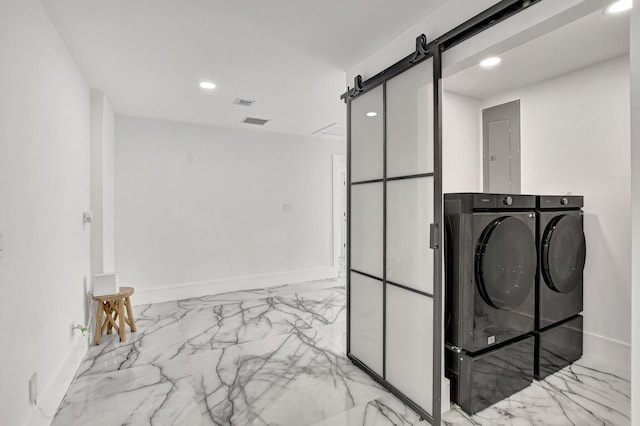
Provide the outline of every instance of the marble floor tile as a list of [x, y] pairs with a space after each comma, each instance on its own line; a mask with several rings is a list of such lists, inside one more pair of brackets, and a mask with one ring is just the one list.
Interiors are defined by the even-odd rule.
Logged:
[[127, 332], [125, 342], [120, 342], [117, 334], [104, 335], [100, 345], [91, 345], [77, 373], [78, 377], [90, 374], [97, 374], [145, 365], [155, 364], [175, 358], [183, 350], [185, 343], [185, 338], [179, 323], [177, 312], [177, 306], [174, 301], [172, 309], [168, 309], [172, 304], [161, 304], [162, 306], [150, 306], [138, 308], [134, 307], [134, 316], [136, 316], [136, 332]]
[[[346, 297], [344, 278], [337, 279], [285, 285], [271, 289], [243, 291], [133, 307], [138, 331], [127, 335], [127, 342], [119, 342], [117, 335], [103, 336], [101, 345], [90, 347], [53, 421], [53, 425], [212, 425], [311, 425], [320, 426], [363, 425], [426, 425], [417, 415], [346, 359]], [[606, 373], [608, 365], [592, 360], [582, 360], [471, 417], [456, 407], [442, 416], [444, 425], [630, 425], [630, 383], [625, 373]]]
[[286, 296], [272, 297], [214, 306], [187, 308], [181, 309], [180, 323], [186, 340], [184, 351], [189, 354], [212, 350], [288, 333], [295, 330], [322, 326], [345, 321], [345, 303], [344, 288], [329, 288], [313, 292], [293, 293]]
[[201, 424], [201, 417], [197, 404], [189, 363], [186, 356], [181, 359], [176, 359], [155, 365], [150, 365], [102, 374], [90, 375], [76, 379], [68, 389], [67, 394], [52, 423], [53, 426], [85, 425], [197, 425]]
[[540, 381], [536, 381], [530, 386], [502, 401], [480, 412], [473, 416], [469, 416], [456, 407], [443, 415], [443, 425], [547, 425], [552, 426], [575, 425], [630, 425], [630, 382], [626, 379], [588, 367], [589, 360], [580, 360], [574, 364]]
[[324, 326], [315, 326], [314, 330], [318, 332], [319, 337], [322, 337], [323, 339], [331, 341], [335, 348], [335, 350], [342, 354], [346, 354], [347, 350], [346, 340], [347, 336], [346, 329], [346, 321], [341, 321], [330, 325]]
[[346, 287], [346, 282], [344, 277], [340, 277], [338, 278], [297, 283], [285, 284], [281, 286], [271, 287], [266, 289], [269, 293], [269, 294], [277, 296], [290, 294], [298, 292], [305, 292], [319, 290], [327, 288], [342, 287]]
[[290, 308], [302, 312], [301, 316], [307, 317], [307, 323], [311, 326], [322, 326], [336, 323], [346, 321], [346, 291], [344, 287], [334, 287], [308, 291], [300, 291], [287, 295], [276, 296], [278, 301]]
[[270, 293], [264, 289], [256, 289], [250, 290], [224, 293], [213, 295], [209, 295], [201, 297], [195, 298], [184, 299], [177, 302], [178, 306], [182, 309], [188, 310], [188, 309], [209, 307], [232, 303], [236, 303], [251, 300], [266, 298], [270, 296]]
[[288, 333], [298, 328], [310, 328], [311, 319], [308, 313], [282, 303], [277, 298], [269, 298], [224, 305], [186, 310], [181, 315], [180, 322], [186, 341], [184, 351], [189, 354], [212, 350]]
[[300, 330], [293, 333], [195, 355], [191, 359], [198, 398], [205, 425], [301, 425], [312, 423], [359, 405], [388, 393], [349, 361], [330, 341], [324, 339], [317, 330]]
[[324, 419], [318, 422], [313, 424], [313, 426], [405, 426], [422, 425], [427, 426], [428, 422], [420, 421], [420, 417], [413, 411], [392, 395], [388, 395], [368, 402], [329, 418]]
[[151, 304], [139, 305], [133, 307], [134, 317], [136, 321], [144, 319], [153, 319], [169, 317], [178, 317], [178, 301], [171, 301], [169, 302]]

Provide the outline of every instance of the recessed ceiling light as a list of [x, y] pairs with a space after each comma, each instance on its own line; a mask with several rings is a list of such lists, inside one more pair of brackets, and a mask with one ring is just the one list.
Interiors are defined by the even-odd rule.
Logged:
[[612, 15], [619, 14], [629, 10], [633, 8], [632, 0], [619, 0], [612, 3], [605, 9], [605, 13]]
[[372, 112], [368, 112], [367, 111], [366, 116], [370, 117], [374, 117], [377, 116], [377, 112], [373, 112], [373, 111]]
[[497, 65], [501, 62], [501, 58], [499, 57], [490, 57], [485, 59], [480, 62], [480, 66], [485, 68], [489, 68]]
[[215, 89], [216, 85], [214, 83], [207, 81], [203, 81], [199, 83], [200, 87], [204, 89], [209, 90]]

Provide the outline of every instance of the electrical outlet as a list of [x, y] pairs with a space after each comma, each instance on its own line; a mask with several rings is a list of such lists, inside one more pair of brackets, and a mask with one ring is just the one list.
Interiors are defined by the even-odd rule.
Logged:
[[291, 212], [292, 211], [292, 207], [291, 204], [287, 203], [284, 203], [283, 206], [283, 211], [287, 212]]
[[33, 373], [29, 381], [29, 400], [31, 404], [36, 404], [37, 398], [38, 389], [37, 388], [37, 373]]

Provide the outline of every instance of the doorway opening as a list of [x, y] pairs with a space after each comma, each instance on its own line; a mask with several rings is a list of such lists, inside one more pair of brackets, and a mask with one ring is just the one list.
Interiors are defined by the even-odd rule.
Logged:
[[334, 155], [332, 163], [333, 173], [333, 266], [340, 277], [345, 275], [346, 263], [347, 222], [346, 205], [346, 161], [344, 155]]

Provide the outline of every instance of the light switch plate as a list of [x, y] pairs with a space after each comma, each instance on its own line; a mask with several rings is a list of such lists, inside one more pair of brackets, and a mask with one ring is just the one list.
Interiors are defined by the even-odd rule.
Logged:
[[88, 224], [92, 223], [92, 212], [88, 211], [84, 212], [83, 213], [83, 224]]

